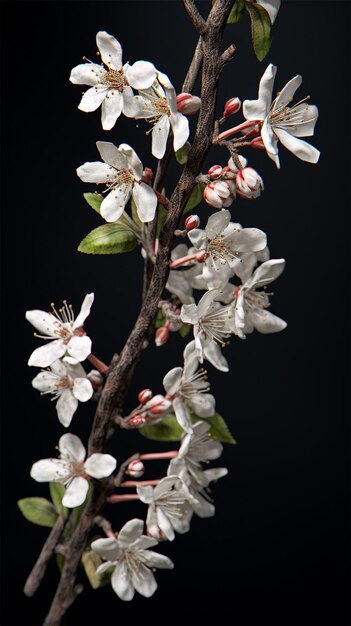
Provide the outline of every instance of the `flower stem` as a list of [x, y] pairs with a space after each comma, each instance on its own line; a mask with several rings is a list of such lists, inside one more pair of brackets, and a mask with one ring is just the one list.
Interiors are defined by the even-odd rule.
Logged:
[[101, 374], [106, 375], [109, 369], [109, 368], [106, 364], [96, 357], [91, 353], [88, 357], [87, 357], [90, 362]]
[[107, 500], [110, 504], [114, 504], [122, 502], [139, 500], [139, 496], [136, 494], [125, 494], [121, 495], [113, 495], [107, 498]]
[[227, 138], [232, 135], [237, 133], [244, 129], [254, 125], [258, 123], [258, 121], [256, 120], [247, 120], [241, 124], [221, 133], [216, 137], [216, 142]]

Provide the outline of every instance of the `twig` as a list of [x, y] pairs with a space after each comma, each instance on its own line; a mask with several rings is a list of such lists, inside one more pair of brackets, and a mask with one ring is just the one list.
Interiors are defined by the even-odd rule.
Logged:
[[118, 488], [123, 481], [126, 470], [131, 462], [140, 458], [140, 454], [138, 453], [133, 454], [135, 455], [130, 456], [127, 460], [123, 462], [114, 480], [114, 485]]
[[208, 27], [206, 21], [202, 17], [197, 8], [193, 0], [184, 0], [184, 6], [194, 26], [201, 36], [205, 35], [208, 31]]
[[33, 596], [40, 584], [45, 574], [47, 566], [52, 556], [54, 555], [56, 546], [60, 539], [65, 523], [65, 519], [63, 515], [59, 515], [46, 541], [34, 566], [25, 583], [24, 590], [25, 595], [29, 597]]
[[101, 528], [104, 532], [107, 538], [108, 537], [115, 538], [115, 534], [112, 529], [112, 525], [111, 524], [107, 519], [100, 515], [99, 515], [94, 518], [94, 520], [95, 524]]

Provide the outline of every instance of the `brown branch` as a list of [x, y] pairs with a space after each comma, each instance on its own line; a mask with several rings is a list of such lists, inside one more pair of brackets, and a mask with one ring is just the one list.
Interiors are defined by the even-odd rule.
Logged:
[[231, 61], [236, 52], [236, 48], [234, 44], [232, 44], [222, 53], [221, 58], [221, 60], [223, 64], [224, 65]]
[[34, 566], [25, 583], [24, 590], [25, 596], [32, 597], [37, 590], [45, 574], [49, 562], [51, 558], [55, 553], [55, 549], [60, 539], [65, 523], [65, 519], [63, 515], [59, 515], [46, 541]]
[[207, 33], [208, 27], [206, 22], [199, 12], [193, 0], [183, 0], [185, 8], [195, 28], [199, 33], [199, 34], [203, 36]]

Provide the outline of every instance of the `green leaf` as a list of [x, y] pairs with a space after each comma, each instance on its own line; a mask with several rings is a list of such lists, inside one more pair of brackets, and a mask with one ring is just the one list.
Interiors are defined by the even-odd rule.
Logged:
[[62, 499], [66, 491], [64, 485], [61, 483], [55, 482], [51, 482], [49, 486], [51, 498], [56, 510], [58, 514], [62, 514], [66, 520], [67, 519], [69, 511], [67, 508], [62, 505]]
[[242, 16], [244, 12], [245, 8], [245, 0], [236, 0], [229, 15], [227, 22], [228, 24], [232, 24], [238, 22]]
[[140, 219], [138, 214], [136, 205], [134, 200], [132, 196], [131, 201], [131, 210], [132, 218], [135, 224], [138, 226], [139, 230], [141, 229], [142, 223]]
[[188, 155], [191, 148], [191, 144], [187, 141], [180, 149], [175, 152], [175, 156], [178, 163], [182, 165], [186, 163], [188, 159]]
[[212, 438], [219, 441], [223, 443], [236, 444], [237, 442], [233, 437], [223, 417], [220, 414], [216, 413], [214, 415], [208, 418], [200, 418], [196, 416], [192, 416], [193, 421], [197, 421], [201, 419], [206, 422], [208, 422], [211, 426], [209, 433]]
[[258, 60], [262, 61], [268, 53], [270, 49], [272, 41], [272, 26], [268, 12], [260, 4], [256, 3], [246, 2], [245, 6], [250, 16], [251, 22], [251, 31], [254, 51]]
[[163, 314], [161, 310], [159, 309], [156, 316], [155, 321], [155, 327], [156, 329], [161, 327], [165, 325], [166, 319]]
[[139, 431], [142, 435], [148, 439], [156, 440], [161, 441], [180, 441], [183, 431], [176, 418], [175, 415], [165, 415], [160, 422], [156, 424], [143, 426]]
[[85, 570], [85, 572], [91, 585], [94, 590], [100, 587], [105, 585], [110, 582], [111, 576], [114, 570], [114, 566], [112, 566], [105, 571], [101, 574], [97, 574], [96, 570], [103, 562], [99, 555], [95, 551], [91, 550], [83, 553], [81, 560]]
[[83, 194], [84, 198], [91, 208], [93, 208], [96, 212], [100, 214], [100, 207], [102, 202], [104, 198], [102, 194], [96, 193], [98, 192], [92, 193], [88, 192]]
[[186, 205], [184, 212], [186, 212], [190, 211], [194, 208], [202, 201], [203, 197], [203, 192], [205, 188], [205, 183], [196, 183], [196, 184], [193, 189], [189, 199]]
[[93, 486], [91, 482], [89, 482], [89, 486], [86, 498], [84, 502], [78, 507], [75, 507], [72, 511], [70, 518], [73, 528], [75, 528], [80, 518], [85, 510], [91, 499], [93, 492]]
[[58, 514], [53, 504], [45, 498], [37, 497], [27, 497], [29, 498], [20, 499], [17, 503], [24, 517], [29, 521], [35, 524], [52, 528], [57, 520]]
[[165, 223], [167, 216], [167, 210], [164, 206], [159, 203], [158, 205], [157, 212], [157, 219], [156, 234], [156, 238], [159, 238], [161, 232]]
[[78, 251], [88, 254], [117, 254], [131, 251], [137, 246], [137, 238], [134, 232], [126, 225], [117, 222], [113, 223], [105, 224], [91, 231], [81, 242], [78, 247]]
[[180, 328], [178, 332], [179, 332], [180, 336], [183, 338], [187, 336], [191, 329], [191, 325], [189, 324], [183, 324], [181, 328]]

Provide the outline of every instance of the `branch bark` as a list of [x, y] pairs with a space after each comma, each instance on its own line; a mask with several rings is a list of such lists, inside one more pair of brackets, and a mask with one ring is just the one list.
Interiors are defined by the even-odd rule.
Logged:
[[49, 535], [33, 568], [27, 579], [24, 588], [25, 596], [32, 597], [37, 590], [45, 574], [49, 561], [55, 553], [55, 549], [60, 539], [65, 523], [64, 515], [59, 515]]

